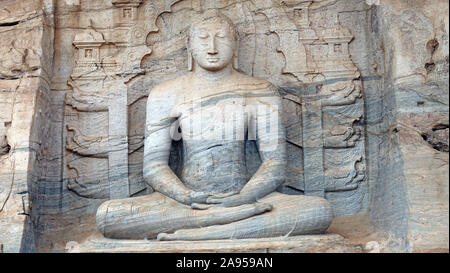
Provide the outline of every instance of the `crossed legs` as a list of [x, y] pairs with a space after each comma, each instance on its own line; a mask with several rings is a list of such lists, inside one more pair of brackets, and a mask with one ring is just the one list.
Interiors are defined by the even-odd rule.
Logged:
[[154, 193], [145, 196], [116, 200], [107, 201], [100, 206], [97, 212], [97, 224], [99, 229], [105, 237], [120, 239], [140, 239], [177, 240], [200, 240], [256, 238], [322, 233], [329, 227], [333, 218], [333, 212], [330, 204], [325, 199], [309, 196], [287, 195], [275, 192], [263, 198], [257, 203], [244, 205], [236, 207], [214, 207], [204, 210], [195, 210], [159, 193]]

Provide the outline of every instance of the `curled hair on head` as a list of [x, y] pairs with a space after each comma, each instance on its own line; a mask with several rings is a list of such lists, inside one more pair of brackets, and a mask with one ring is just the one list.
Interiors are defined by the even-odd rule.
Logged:
[[[196, 27], [202, 24], [207, 23], [217, 23], [221, 24], [225, 23], [229, 28], [232, 36], [236, 43], [237, 41], [237, 33], [235, 29], [234, 24], [231, 19], [222, 13], [217, 9], [208, 9], [201, 14], [194, 20], [189, 29], [188, 34], [187, 43], [188, 55], [188, 67], [189, 71], [193, 71], [193, 63], [192, 56], [190, 50], [191, 46], [190, 41], [191, 43], [191, 38], [194, 32]], [[233, 67], [238, 70], [237, 57], [237, 46], [235, 43], [235, 54], [233, 62]]]
[[209, 9], [204, 12], [197, 18], [193, 21], [189, 30], [189, 38], [194, 33], [195, 27], [204, 23], [225, 23], [229, 26], [231, 34], [235, 40], [237, 37], [236, 31], [233, 23], [230, 18], [226, 16], [217, 9]]

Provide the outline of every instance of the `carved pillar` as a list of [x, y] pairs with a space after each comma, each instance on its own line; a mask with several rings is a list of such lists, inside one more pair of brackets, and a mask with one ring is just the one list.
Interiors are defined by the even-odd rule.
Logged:
[[123, 82], [116, 83], [115, 88], [111, 90], [108, 110], [109, 116], [109, 142], [112, 148], [108, 153], [109, 165], [109, 181], [110, 199], [116, 199], [125, 198], [130, 196], [130, 188], [128, 178], [128, 132], [127, 99], [127, 86]]
[[305, 189], [304, 191], [305, 195], [309, 195], [325, 197], [324, 172], [324, 154], [322, 116], [322, 105], [320, 100], [312, 101], [304, 103], [302, 110], [303, 130], [303, 141], [304, 163], [304, 173]]
[[[128, 181], [128, 146], [127, 87], [121, 78], [117, 78], [118, 69], [117, 63], [112, 56], [100, 57], [100, 47], [105, 41], [102, 34], [90, 28], [86, 31], [76, 35], [74, 43], [78, 50], [78, 58], [69, 83], [73, 87], [73, 92], [66, 95], [66, 105], [71, 105], [74, 119], [68, 119], [67, 124], [68, 130], [74, 133], [67, 138], [66, 148], [73, 154], [69, 157], [68, 168], [76, 171], [75, 179], [69, 179], [68, 188], [81, 196], [94, 199], [123, 198], [130, 196], [130, 189]], [[95, 172], [91, 167], [93, 163], [97, 165]], [[104, 177], [104, 171], [109, 175]]]

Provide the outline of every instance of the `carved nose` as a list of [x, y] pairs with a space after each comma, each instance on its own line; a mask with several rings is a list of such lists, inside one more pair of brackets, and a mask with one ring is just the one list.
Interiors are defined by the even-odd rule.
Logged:
[[208, 54], [213, 55], [217, 54], [218, 52], [216, 46], [215, 39], [213, 38], [211, 38], [209, 42], [208, 53]]
[[217, 54], [219, 52], [215, 49], [210, 49], [209, 51], [208, 49], [208, 54], [213, 55]]

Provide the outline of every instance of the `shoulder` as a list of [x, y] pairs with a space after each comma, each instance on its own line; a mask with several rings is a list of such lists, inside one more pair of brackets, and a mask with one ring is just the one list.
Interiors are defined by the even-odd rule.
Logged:
[[167, 80], [153, 87], [150, 92], [148, 97], [146, 109], [148, 119], [157, 119], [161, 117], [168, 116], [174, 117], [178, 116], [177, 107], [182, 97], [183, 90], [188, 86], [189, 82], [190, 75], [188, 74], [173, 79]]
[[149, 94], [149, 97], [159, 97], [157, 98], [166, 97], [166, 98], [173, 97], [177, 97], [179, 94], [183, 89], [184, 88], [190, 84], [192, 76], [191, 73], [190, 73], [168, 80], [164, 81], [158, 84], [152, 88]]
[[255, 77], [248, 76], [240, 72], [237, 76], [239, 80], [240, 89], [246, 90], [248, 102], [251, 104], [271, 103], [270, 104], [276, 103], [277, 105], [281, 97], [277, 87], [276, 88], [273, 84], [266, 80]]
[[278, 90], [273, 84], [266, 80], [259, 78], [246, 75], [242, 73], [238, 72], [236, 76], [241, 87], [244, 89], [249, 91], [249, 93], [270, 95], [268, 94], [279, 96], [279, 94]]

